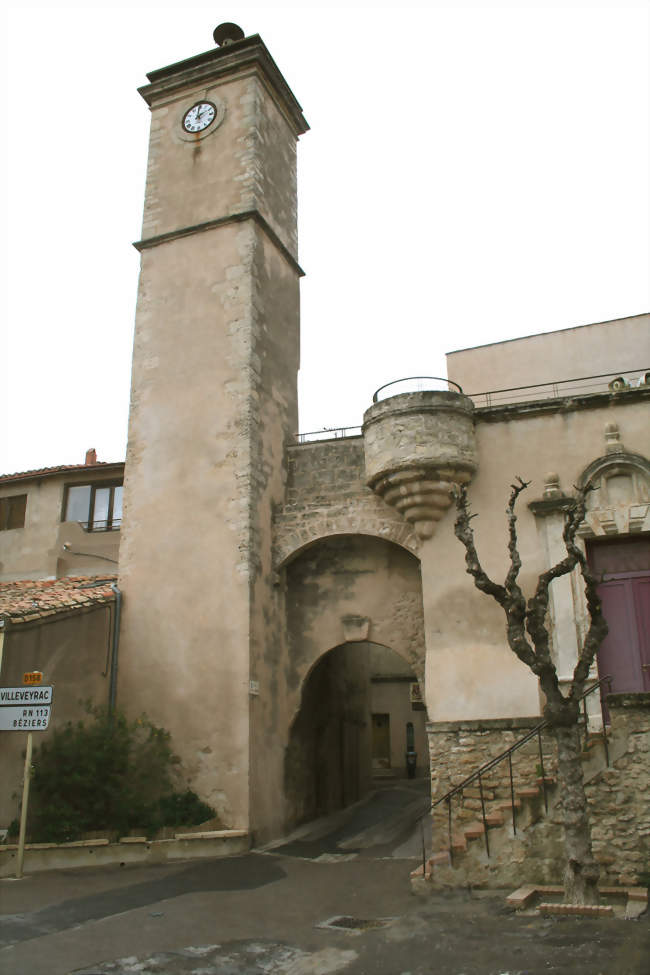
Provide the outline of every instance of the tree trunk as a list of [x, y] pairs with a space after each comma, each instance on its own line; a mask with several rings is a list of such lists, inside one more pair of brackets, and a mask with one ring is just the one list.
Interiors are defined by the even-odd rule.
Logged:
[[593, 856], [586, 795], [585, 796], [579, 734], [577, 726], [558, 725], [553, 728], [558, 748], [558, 787], [563, 814], [566, 863], [564, 875], [564, 898], [566, 903], [588, 905], [598, 903], [598, 889], [599, 867]]

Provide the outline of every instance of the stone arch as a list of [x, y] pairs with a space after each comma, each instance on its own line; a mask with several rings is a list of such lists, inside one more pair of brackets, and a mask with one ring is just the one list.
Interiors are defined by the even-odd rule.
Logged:
[[357, 518], [346, 515], [335, 517], [328, 515], [321, 520], [292, 528], [291, 532], [279, 538], [276, 543], [274, 554], [274, 566], [277, 572], [300, 555], [303, 551], [321, 540], [338, 536], [349, 536], [358, 535], [374, 537], [396, 544], [418, 558], [421, 544], [411, 526], [403, 521], [380, 521], [375, 517], [365, 517]]
[[302, 677], [298, 694], [292, 700], [293, 711], [290, 715], [288, 727], [291, 730], [301, 709], [304, 690], [316, 669], [328, 655], [344, 647], [353, 654], [355, 645], [363, 649], [369, 645], [390, 652], [400, 659], [404, 665], [412, 670], [414, 679], [423, 687], [423, 683], [416, 673], [411, 662], [405, 654], [398, 651], [388, 644], [370, 640], [348, 640], [324, 650], [312, 663]]
[[[598, 458], [586, 467], [578, 481], [580, 488], [590, 483], [594, 488], [587, 498], [587, 512], [579, 534], [584, 538], [650, 531], [650, 463], [644, 456], [627, 452], [617, 447], [615, 442], [612, 452]], [[616, 434], [617, 430], [611, 430], [610, 436]]]
[[284, 565], [283, 584], [286, 599], [289, 664], [287, 675], [289, 696], [293, 696], [313, 666], [328, 650], [341, 644], [368, 641], [389, 647], [407, 661], [423, 686], [425, 657], [424, 618], [419, 558], [406, 547], [388, 538], [362, 533], [341, 533], [319, 537], [310, 545], [305, 545]]
[[[336, 780], [336, 771], [330, 761], [333, 749], [340, 748], [342, 754], [365, 754], [363, 768], [369, 773], [367, 728], [363, 735], [358, 725], [358, 707], [352, 705], [357, 691], [344, 696], [345, 687], [353, 687], [358, 675], [354, 648], [367, 643], [390, 648], [407, 663], [407, 673], [412, 673], [424, 692], [425, 651], [422, 588], [419, 558], [398, 542], [373, 534], [351, 533], [345, 533], [322, 536], [303, 548], [284, 564], [278, 592], [286, 611], [286, 664], [283, 670], [283, 746], [285, 750], [285, 825], [290, 826], [314, 812], [309, 803], [310, 771], [307, 762], [323, 756], [330, 783]], [[323, 711], [322, 700], [340, 685], [342, 698], [333, 697], [332, 714]], [[313, 694], [312, 676], [320, 668], [324, 694]], [[340, 732], [333, 731], [328, 725], [329, 718], [342, 723]], [[304, 706], [303, 694], [311, 686], [309, 702]], [[340, 801], [353, 801], [349, 788]], [[334, 744], [337, 733], [349, 737]], [[317, 734], [314, 722], [322, 728]], [[319, 810], [328, 806], [317, 803]]]
[[283, 789], [285, 809], [285, 829], [326, 814], [362, 799], [373, 786], [373, 736], [374, 718], [381, 719], [382, 737], [387, 746], [388, 762], [381, 767], [401, 776], [406, 775], [406, 727], [410, 720], [420, 760], [419, 771], [430, 769], [426, 732], [426, 712], [413, 713], [410, 689], [416, 677], [407, 661], [389, 647], [369, 641], [351, 641], [326, 649], [305, 673], [288, 730], [283, 773]]

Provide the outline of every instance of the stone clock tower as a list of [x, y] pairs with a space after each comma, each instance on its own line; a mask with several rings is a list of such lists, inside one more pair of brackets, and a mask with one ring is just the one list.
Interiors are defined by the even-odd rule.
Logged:
[[124, 598], [120, 650], [119, 703], [131, 714], [142, 712], [171, 732], [187, 781], [216, 808], [228, 826], [255, 829], [250, 813], [252, 792], [263, 819], [272, 801], [264, 767], [278, 764], [264, 730], [272, 720], [267, 692], [279, 664], [282, 639], [271, 568], [271, 516], [284, 494], [284, 445], [297, 429], [297, 376], [299, 352], [299, 278], [296, 219], [296, 143], [308, 127], [300, 107], [259, 36], [245, 37], [237, 25], [223, 25], [215, 31], [218, 48], [148, 74], [149, 84], [140, 89], [152, 115], [141, 252], [125, 487], [125, 509], [119, 581]]

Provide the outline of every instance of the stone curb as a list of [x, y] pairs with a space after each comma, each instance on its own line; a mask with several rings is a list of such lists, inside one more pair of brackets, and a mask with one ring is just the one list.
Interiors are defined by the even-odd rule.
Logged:
[[[244, 830], [218, 830], [193, 833], [178, 833], [173, 839], [149, 840], [145, 836], [121, 838], [118, 843], [111, 843], [106, 839], [83, 840], [62, 844], [25, 844], [24, 874], [45, 871], [92, 866], [159, 863], [172, 860], [233, 856], [247, 852], [251, 844], [250, 835]], [[0, 878], [12, 878], [15, 874], [18, 845], [14, 844], [0, 845]]]
[[563, 915], [594, 917], [614, 917], [614, 908], [610, 905], [590, 905], [568, 904], [556, 904], [543, 902], [538, 905], [538, 913], [548, 916], [551, 915]]

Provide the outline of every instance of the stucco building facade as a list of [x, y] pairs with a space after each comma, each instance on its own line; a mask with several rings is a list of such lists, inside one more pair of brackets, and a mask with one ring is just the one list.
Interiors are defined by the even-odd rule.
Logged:
[[[505, 504], [514, 475], [532, 482], [518, 514], [523, 587], [530, 589], [539, 573], [562, 556], [563, 505], [577, 483], [595, 484], [580, 540], [610, 586], [612, 631], [598, 666], [613, 670], [616, 690], [650, 691], [647, 594], [650, 584], [650, 439], [648, 433], [650, 314], [449, 353], [447, 381], [397, 384], [382, 390], [366, 412], [358, 435], [315, 440], [298, 439], [299, 269], [296, 226], [296, 145], [308, 128], [299, 105], [259, 36], [235, 37], [212, 51], [151, 73], [141, 93], [152, 110], [150, 152], [140, 251], [142, 262], [135, 330], [129, 438], [121, 519], [104, 537], [120, 537], [118, 585], [122, 603], [117, 700], [129, 713], [143, 712], [170, 731], [187, 780], [227, 823], [261, 840], [280, 835], [294, 824], [355, 800], [369, 788], [374, 770], [404, 769], [407, 747], [439, 791], [439, 768], [448, 769], [449, 734], [470, 720], [493, 742], [514, 722], [534, 721], [542, 709], [537, 681], [507, 648], [502, 611], [474, 589], [454, 532], [453, 485], [469, 484], [478, 549], [492, 577], [506, 574]], [[576, 576], [554, 582], [550, 614], [554, 650], [561, 678], [569, 678], [587, 616]], [[23, 527], [12, 528], [5, 578], [73, 575], [74, 566], [57, 561], [64, 540], [56, 501], [50, 507], [49, 562], [26, 556], [31, 493]], [[97, 533], [81, 518], [74, 551], [96, 552]], [[81, 567], [78, 574], [105, 573], [107, 564]]]

